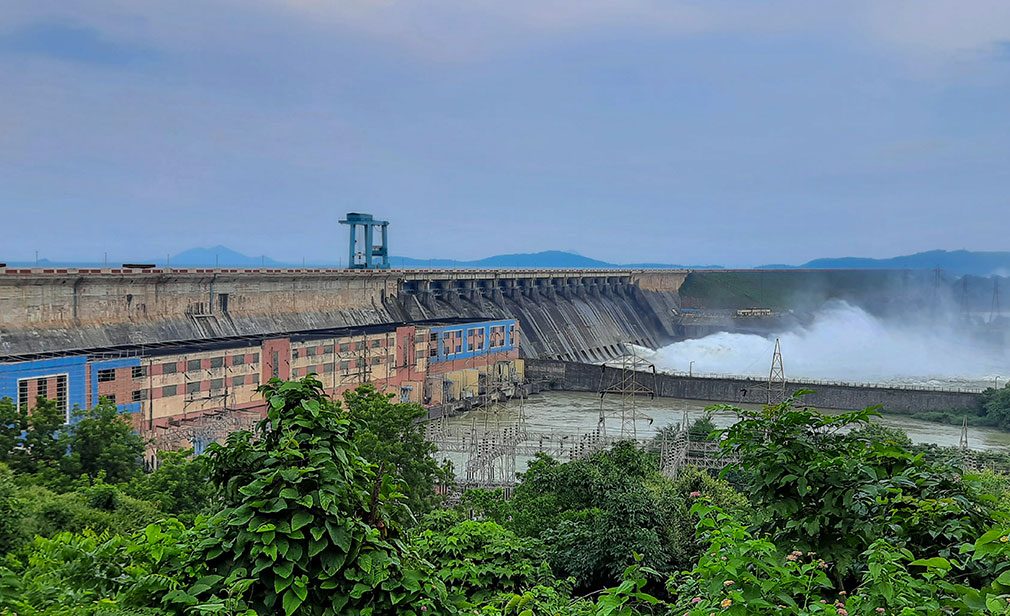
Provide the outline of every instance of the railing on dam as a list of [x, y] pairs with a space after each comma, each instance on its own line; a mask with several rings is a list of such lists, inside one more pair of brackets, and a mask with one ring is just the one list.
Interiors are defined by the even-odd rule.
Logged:
[[686, 273], [693, 270], [673, 269], [590, 268], [532, 268], [518, 267], [496, 268], [430, 268], [354, 270], [342, 268], [312, 267], [290, 268], [254, 267], [247, 268], [183, 267], [164, 266], [148, 268], [116, 267], [0, 267], [0, 275], [125, 275], [148, 274], [174, 275], [185, 274], [214, 274], [305, 275], [378, 276], [429, 277], [434, 276], [457, 277], [488, 276], [516, 274], [523, 276], [550, 276], [581, 275], [614, 276], [641, 273]]
[[[986, 389], [981, 387], [965, 387], [937, 386], [901, 383], [889, 383], [831, 380], [813, 379], [805, 378], [788, 379], [787, 384], [792, 388], [802, 387], [806, 385], [815, 386], [849, 387], [863, 389], [871, 389], [955, 393], [980, 394]], [[660, 371], [660, 373], [676, 377], [703, 379], [746, 381], [760, 385], [767, 384], [767, 379], [748, 375], [739, 375], [715, 373], [707, 373], [672, 371]]]

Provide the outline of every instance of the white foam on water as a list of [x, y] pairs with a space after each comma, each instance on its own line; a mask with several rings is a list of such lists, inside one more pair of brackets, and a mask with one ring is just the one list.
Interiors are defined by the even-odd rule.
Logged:
[[661, 371], [708, 374], [768, 377], [776, 337], [780, 339], [787, 377], [836, 381], [954, 387], [990, 387], [998, 376], [1002, 385], [1010, 375], [1010, 358], [1005, 350], [981, 345], [947, 321], [918, 322], [883, 319], [844, 302], [830, 302], [819, 310], [810, 325], [766, 336], [724, 332], [676, 343], [655, 351], [642, 351]]

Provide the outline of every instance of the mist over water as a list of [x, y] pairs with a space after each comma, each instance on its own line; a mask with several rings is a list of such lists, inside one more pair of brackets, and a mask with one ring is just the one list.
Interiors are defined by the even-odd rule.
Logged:
[[829, 302], [818, 311], [809, 325], [767, 336], [722, 332], [697, 339], [682, 341], [655, 351], [645, 351], [660, 371], [687, 372], [692, 361], [694, 374], [714, 374], [768, 377], [776, 336], [780, 339], [787, 378], [806, 378], [822, 380], [936, 386], [986, 387], [992, 385], [997, 375], [1003, 384], [1010, 375], [1010, 358], [1001, 345], [984, 344], [952, 320], [938, 319], [923, 320], [878, 317], [844, 302]]

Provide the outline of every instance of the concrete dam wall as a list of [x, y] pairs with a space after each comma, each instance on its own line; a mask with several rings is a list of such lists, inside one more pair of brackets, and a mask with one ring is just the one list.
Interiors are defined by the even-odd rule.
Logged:
[[[976, 392], [849, 385], [831, 385], [788, 381], [787, 392], [810, 388], [816, 392], [803, 398], [805, 404], [822, 409], [853, 410], [882, 404], [884, 411], [901, 412], [975, 410], [979, 404], [980, 394]], [[690, 377], [681, 375], [657, 374], [655, 378], [655, 389], [657, 396], [731, 403], [749, 403], [760, 404], [767, 401], [767, 382], [756, 379], [731, 378]], [[535, 359], [526, 361], [526, 373], [529, 378], [540, 380], [551, 388], [569, 391], [599, 392], [601, 383], [616, 383], [620, 375], [620, 369], [571, 362]], [[640, 373], [640, 382], [651, 385], [653, 377], [650, 373]]]
[[394, 323], [423, 319], [511, 317], [521, 321], [523, 355], [590, 361], [620, 356], [623, 342], [655, 347], [668, 343], [678, 335], [674, 312], [678, 304], [677, 291], [687, 272], [515, 270], [365, 271], [334, 270], [122, 269], [0, 269], [0, 356], [60, 352], [143, 344], [210, 339]]
[[591, 362], [603, 361], [621, 356], [627, 343], [654, 348], [667, 344], [678, 335], [675, 320], [677, 277], [657, 275], [638, 276], [618, 272], [607, 275], [581, 275], [532, 278], [421, 280], [408, 281], [399, 297], [401, 306], [411, 320], [470, 317], [511, 317], [519, 320], [524, 338], [522, 349], [525, 356]]

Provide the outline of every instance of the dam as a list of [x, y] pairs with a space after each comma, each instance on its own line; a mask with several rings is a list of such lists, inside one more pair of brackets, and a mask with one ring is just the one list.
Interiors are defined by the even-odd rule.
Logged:
[[516, 318], [524, 331], [524, 356], [573, 361], [600, 361], [621, 356], [625, 342], [656, 348], [677, 338], [678, 291], [688, 271], [554, 270], [446, 270], [194, 269], [74, 269], [0, 268], [0, 357], [185, 341], [222, 339], [334, 328], [461, 318]]
[[[599, 363], [627, 356], [628, 344], [655, 349], [715, 329], [766, 334], [802, 318], [786, 306], [802, 303], [801, 292], [812, 288], [818, 299], [835, 295], [871, 302], [875, 299], [913, 303], [922, 293], [915, 276], [891, 272], [788, 272], [668, 270], [571, 270], [525, 269], [471, 270], [158, 268], [124, 266], [117, 268], [0, 268], [0, 394], [30, 408], [38, 396], [58, 400], [71, 420], [73, 406], [88, 407], [105, 397], [131, 416], [135, 426], [168, 447], [184, 442], [196, 448], [254, 420], [263, 405], [256, 388], [271, 378], [300, 378], [314, 373], [332, 397], [369, 382], [403, 401], [424, 404], [434, 418], [533, 389], [554, 387], [572, 391], [594, 391]], [[815, 403], [827, 408], [847, 408], [882, 403], [897, 410], [966, 410], [977, 403], [978, 392], [943, 392], [865, 387], [818, 387]], [[662, 376], [657, 395], [727, 402], [747, 402], [757, 383], [743, 379], [705, 379]]]

